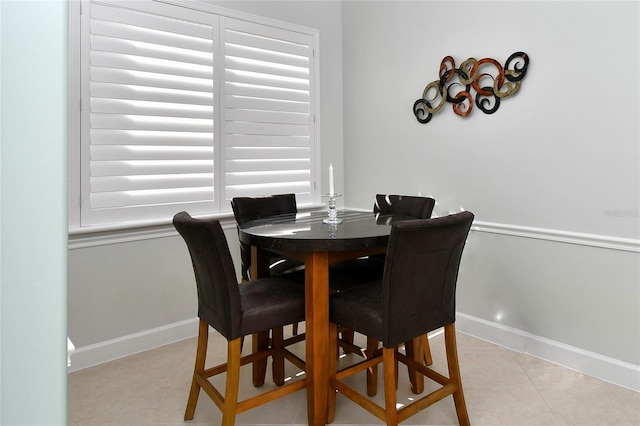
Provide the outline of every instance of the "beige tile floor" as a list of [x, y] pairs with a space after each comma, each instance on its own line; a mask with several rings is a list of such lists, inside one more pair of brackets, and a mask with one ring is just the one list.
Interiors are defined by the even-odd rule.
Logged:
[[[521, 354], [458, 332], [458, 347], [465, 397], [471, 422], [475, 425], [640, 425], [640, 394], [527, 355]], [[68, 425], [75, 425], [193, 425], [220, 425], [221, 415], [216, 406], [201, 392], [194, 419], [185, 423], [183, 416], [192, 373], [196, 341], [192, 338], [70, 374], [68, 380]], [[302, 391], [238, 415], [236, 425], [306, 425], [306, 395]], [[450, 396], [404, 422], [403, 425], [456, 425], [457, 421], [453, 402]], [[334, 425], [380, 425], [380, 421], [339, 394]], [[213, 331], [210, 338], [208, 365], [222, 362], [226, 354], [226, 341]], [[430, 338], [435, 368], [446, 371], [442, 333]], [[254, 394], [258, 391], [251, 384], [251, 369], [247, 365], [241, 369], [241, 396]], [[401, 370], [397, 402], [411, 398], [406, 372]], [[364, 376], [355, 375], [352, 384], [364, 392]], [[293, 379], [299, 371], [292, 367], [287, 372]], [[304, 344], [297, 344], [296, 351], [303, 352]], [[351, 362], [353, 355], [349, 355], [340, 362]], [[381, 404], [381, 391], [375, 400]], [[222, 377], [217, 383], [225, 383]]]

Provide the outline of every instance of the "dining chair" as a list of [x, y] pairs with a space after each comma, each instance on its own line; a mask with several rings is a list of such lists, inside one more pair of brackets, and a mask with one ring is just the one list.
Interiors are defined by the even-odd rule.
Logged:
[[[235, 197], [231, 199], [231, 204], [235, 219], [238, 227], [252, 220], [262, 219], [277, 215], [297, 213], [297, 206], [295, 193], [289, 194], [277, 194], [268, 196], [256, 197]], [[304, 263], [275, 254], [269, 258], [269, 272], [271, 276], [287, 274], [286, 278], [294, 280], [304, 286], [304, 274], [300, 272], [304, 267]], [[251, 247], [240, 241], [241, 267], [241, 273], [243, 281], [249, 280], [251, 272]], [[298, 335], [298, 325], [296, 322], [293, 326], [293, 336]]]
[[[283, 326], [303, 320], [305, 314], [304, 293], [299, 285], [279, 277], [268, 277], [252, 280], [238, 285], [235, 269], [224, 232], [218, 220], [192, 218], [186, 211], [174, 215], [173, 224], [186, 243], [192, 262], [197, 287], [199, 327], [194, 371], [184, 419], [189, 420], [193, 419], [201, 387], [222, 412], [222, 426], [234, 425], [237, 414], [302, 389], [306, 386], [304, 379], [284, 384], [284, 364], [285, 358], [304, 371], [305, 362], [288, 350], [283, 343]], [[278, 387], [238, 402], [240, 367], [247, 363], [272, 357], [273, 367], [273, 380]], [[209, 330], [210, 325], [227, 339], [227, 363], [205, 369]], [[272, 342], [265, 350], [241, 357], [241, 343], [243, 336], [273, 330]], [[220, 392], [208, 378], [227, 372], [224, 393]]]
[[[385, 254], [381, 254], [342, 262], [332, 265], [330, 271], [330, 287], [336, 291], [340, 291], [346, 288], [381, 279], [384, 270]], [[386, 220], [385, 215], [394, 214], [416, 219], [430, 219], [435, 205], [435, 199], [428, 197], [393, 194], [376, 194], [373, 210], [375, 214], [380, 215], [379, 220]], [[354, 332], [346, 327], [340, 326], [338, 342], [345, 352], [350, 352], [366, 357], [378, 348], [379, 342], [371, 336], [367, 338], [366, 348], [360, 348], [354, 345]], [[368, 370], [367, 377], [367, 389], [368, 395], [373, 396], [377, 393], [377, 381], [378, 371], [377, 367], [373, 367]], [[422, 338], [425, 365], [431, 365], [432, 358], [427, 335]]]
[[[468, 426], [469, 419], [464, 398], [457, 353], [455, 330], [455, 301], [457, 278], [464, 245], [474, 217], [473, 213], [467, 211], [438, 218], [402, 222], [392, 225], [382, 279], [376, 282], [352, 287], [333, 295], [329, 303], [330, 331], [330, 350], [336, 350], [337, 325], [343, 325], [382, 342], [382, 347], [372, 357], [338, 371], [335, 357], [329, 357], [330, 384], [328, 406], [328, 422], [334, 421], [337, 391], [390, 425], [396, 425], [443, 398], [452, 394], [459, 423]], [[384, 366], [384, 408], [345, 383], [343, 379], [380, 363]], [[421, 336], [444, 326], [448, 378], [414, 359], [421, 359]], [[438, 389], [403, 405], [399, 410], [396, 406], [397, 366], [398, 361], [406, 365], [417, 374], [412, 379], [412, 390], [417, 393], [423, 392], [425, 375], [440, 385]], [[399, 352], [398, 347], [405, 342], [406, 356]]]
[[[237, 225], [240, 226], [249, 221], [266, 218], [277, 215], [297, 213], [296, 197], [294, 193], [289, 194], [281, 194], [259, 197], [236, 197], [232, 198], [231, 203], [232, 208]], [[274, 275], [299, 269], [304, 265], [300, 262], [291, 260], [275, 254], [270, 258], [270, 274]], [[251, 248], [247, 244], [240, 242], [241, 260], [241, 273], [244, 280], [250, 279], [251, 259]]]

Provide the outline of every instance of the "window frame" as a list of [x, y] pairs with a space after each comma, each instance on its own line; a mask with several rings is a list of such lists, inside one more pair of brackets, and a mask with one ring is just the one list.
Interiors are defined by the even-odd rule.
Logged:
[[[110, 243], [109, 234], [117, 235], [116, 241], [126, 241], [166, 236], [168, 231], [172, 234], [171, 218], [100, 225], [81, 225], [81, 210], [82, 196], [81, 187], [83, 168], [83, 161], [88, 161], [81, 147], [82, 125], [82, 105], [82, 80], [83, 66], [81, 59], [82, 8], [88, 6], [88, 0], [69, 2], [69, 136], [68, 223], [69, 239], [75, 241], [77, 246], [87, 245], [78, 239], [89, 238], [97, 244]], [[185, 0], [163, 0], [162, 3], [183, 7], [218, 16], [221, 21], [225, 18], [230, 18], [306, 34], [312, 37], [313, 43], [309, 77], [311, 97], [309, 106], [311, 110], [310, 147], [310, 167], [311, 203], [298, 205], [300, 209], [314, 208], [321, 205], [319, 185], [320, 173], [319, 61], [319, 30], [211, 5]], [[215, 155], [214, 174], [215, 182], [213, 187], [220, 188], [219, 181], [223, 168], [220, 153], [225, 145], [217, 119], [214, 146]], [[224, 191], [216, 189], [217, 210], [205, 217], [232, 218], [231, 207], [225, 208], [222, 204], [221, 197]], [[215, 95], [218, 100], [215, 109], [222, 110], [226, 107], [219, 90]], [[218, 88], [225, 83], [223, 79], [217, 79]]]

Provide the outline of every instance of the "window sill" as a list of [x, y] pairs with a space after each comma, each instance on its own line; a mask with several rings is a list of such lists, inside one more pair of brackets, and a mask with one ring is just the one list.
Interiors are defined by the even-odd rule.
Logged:
[[[69, 228], [68, 245], [68, 250], [90, 247], [131, 242], [135, 241], [178, 236], [177, 232], [170, 221], [159, 221], [155, 222], [129, 224], [124, 224], [86, 228]], [[236, 222], [231, 212], [207, 216], [206, 217], [219, 219], [224, 230], [235, 228]], [[326, 206], [323, 204], [312, 204], [299, 207], [300, 212], [314, 210]]]

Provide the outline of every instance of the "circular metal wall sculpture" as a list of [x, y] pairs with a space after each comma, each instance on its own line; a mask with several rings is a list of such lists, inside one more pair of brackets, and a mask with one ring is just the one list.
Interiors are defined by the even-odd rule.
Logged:
[[[413, 112], [417, 120], [421, 123], [428, 123], [434, 114], [440, 110], [446, 102], [451, 103], [454, 111], [459, 116], [466, 117], [471, 113], [474, 104], [486, 114], [492, 114], [498, 110], [501, 100], [516, 93], [520, 88], [521, 80], [525, 77], [529, 63], [529, 56], [523, 52], [515, 52], [506, 61], [504, 67], [497, 61], [491, 58], [485, 58], [478, 60], [474, 58], [469, 58], [461, 63], [457, 69], [454, 60], [450, 55], [446, 57], [441, 61], [438, 80], [434, 80], [426, 86], [421, 97], [413, 105]], [[472, 93], [472, 89], [475, 93], [475, 102]]]

